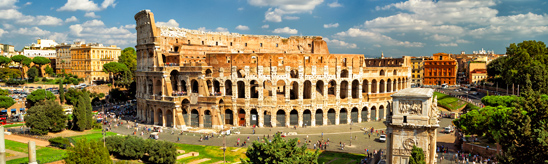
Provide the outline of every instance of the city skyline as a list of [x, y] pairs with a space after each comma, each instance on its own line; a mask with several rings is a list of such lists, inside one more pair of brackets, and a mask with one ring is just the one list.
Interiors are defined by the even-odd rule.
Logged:
[[360, 1], [326, 0], [289, 1], [275, 0], [252, 0], [226, 1], [222, 0], [204, 1], [164, 1], [157, 3], [146, 1], [125, 1], [107, 0], [103, 1], [75, 0], [49, 2], [43, 1], [0, 0], [0, 39], [0, 43], [14, 45], [17, 51], [34, 42], [39, 38], [55, 40], [59, 43], [71, 43], [78, 40], [107, 44], [114, 44], [123, 48], [135, 46], [136, 36], [134, 15], [145, 8], [154, 12], [157, 24], [182, 28], [209, 31], [230, 32], [243, 34], [291, 36], [322, 36], [327, 43], [331, 53], [364, 54], [368, 57], [379, 57], [382, 51], [386, 57], [417, 56], [429, 56], [436, 52], [457, 53], [464, 51], [469, 54], [482, 49], [491, 50], [498, 54], [504, 54], [509, 43], [516, 43], [526, 40], [546, 40], [548, 36], [548, 15], [541, 9], [546, 7], [548, 3], [538, 0], [528, 0], [524, 1], [508, 0], [455, 1], [451, 0], [427, 1], [416, 0], [402, 1], [386, 1], [372, 0]]

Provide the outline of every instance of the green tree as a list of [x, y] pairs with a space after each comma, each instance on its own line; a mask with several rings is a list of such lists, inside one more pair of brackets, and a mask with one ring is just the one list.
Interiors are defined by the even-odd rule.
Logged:
[[120, 56], [118, 62], [123, 64], [126, 65], [130, 72], [131, 79], [133, 79], [136, 70], [137, 62], [136, 52], [135, 49], [132, 47], [128, 47], [123, 50], [122, 51]]
[[79, 97], [78, 95], [78, 100], [73, 110], [73, 125], [72, 129], [74, 130], [83, 131], [87, 129], [89, 123], [88, 118], [87, 112], [85, 104], [85, 101], [82, 95], [80, 95]]
[[91, 140], [81, 139], [76, 142], [74, 146], [69, 148], [68, 155], [65, 159], [65, 164], [79, 164], [83, 163], [92, 164], [103, 164], [112, 163], [107, 147], [104, 146], [103, 143], [97, 140]]
[[59, 87], [59, 95], [60, 103], [63, 104], [64, 104], [65, 99], [64, 88], [63, 84], [61, 83], [60, 82], [58, 89]]
[[16, 55], [11, 57], [11, 60], [19, 64], [19, 68], [21, 73], [21, 78], [23, 78], [24, 72], [23, 66], [24, 67], [23, 61], [28, 60], [26, 61], [30, 60], [29, 58], [23, 55]]
[[409, 159], [409, 164], [424, 164], [426, 163], [425, 159], [425, 155], [422, 148], [418, 148], [420, 147], [413, 146], [410, 158]]
[[25, 119], [25, 125], [30, 127], [30, 131], [37, 134], [44, 135], [50, 132], [57, 132], [61, 131], [65, 128], [66, 124], [67, 117], [64, 113], [62, 108], [59, 104], [51, 100], [49, 100], [44, 102], [40, 102], [36, 105], [31, 107], [27, 112]]
[[12, 59], [5, 56], [0, 56], [0, 66], [7, 67], [7, 66], [12, 60]]
[[80, 96], [84, 94], [82, 93], [86, 91], [81, 91], [77, 89], [73, 88], [69, 88], [65, 95], [66, 104], [72, 105], [76, 105], [79, 97]]
[[43, 101], [47, 99], [48, 100], [55, 100], [56, 98], [56, 96], [52, 93], [43, 89], [38, 89], [34, 91], [29, 95], [27, 97], [27, 102], [28, 102], [30, 106], [32, 106], [38, 102]]
[[103, 65], [103, 70], [106, 74], [107, 72], [111, 78], [112, 84], [113, 86], [114, 84], [116, 79], [118, 79], [122, 78], [122, 75], [127, 75], [128, 70], [127, 65], [116, 62], [111, 62], [109, 63]]
[[176, 162], [176, 158], [177, 152], [176, 147], [173, 143], [165, 141], [151, 140], [150, 139], [148, 145], [150, 145], [148, 149], [149, 158], [148, 161], [154, 163], [162, 164], [167, 163], [174, 163]]
[[0, 96], [6, 96], [10, 95], [9, 90], [5, 89], [0, 89]]
[[0, 108], [4, 108], [6, 109], [12, 106], [16, 103], [14, 99], [13, 101], [13, 98], [6, 96], [2, 96], [4, 95], [0, 96]]
[[[120, 153], [120, 151], [124, 142], [125, 142], [126, 137], [120, 136], [109, 136], [105, 138], [105, 143], [110, 153]], [[137, 144], [139, 145], [144, 144], [145, 142], [141, 143]]]
[[43, 57], [34, 57], [32, 60], [32, 62], [36, 65], [38, 65], [39, 71], [39, 75], [42, 76], [42, 74], [43, 74], [41, 70], [43, 65], [45, 65], [51, 63], [51, 60], [47, 58]]
[[144, 139], [134, 136], [128, 136], [122, 144], [120, 148], [119, 149], [119, 154], [125, 157], [132, 159], [140, 159], [147, 153], [148, 147], [147, 143]]
[[93, 121], [92, 116], [93, 118], [91, 100], [89, 94], [89, 92], [85, 91], [83, 91], [83, 96], [82, 94], [83, 100], [83, 105], [85, 109], [86, 116], [85, 121], [86, 119], [86, 129], [91, 129], [94, 122]]
[[53, 76], [54, 75], [54, 71], [53, 68], [51, 68], [48, 64], [45, 69], [45, 73], [49, 75], [49, 76]]
[[29, 79], [33, 79], [33, 80], [38, 76], [39, 72], [37, 68], [36, 67], [32, 67], [27, 71], [27, 75]]
[[297, 138], [286, 141], [278, 134], [273, 137], [272, 142], [269, 142], [264, 138], [265, 143], [262, 143], [254, 141], [252, 145], [248, 149], [246, 152], [247, 159], [241, 159], [242, 163], [305, 163], [307, 164], [312, 163], [318, 163], [317, 160], [319, 155], [319, 151], [317, 150], [314, 152], [307, 152], [307, 147], [304, 145], [300, 147], [297, 146]]

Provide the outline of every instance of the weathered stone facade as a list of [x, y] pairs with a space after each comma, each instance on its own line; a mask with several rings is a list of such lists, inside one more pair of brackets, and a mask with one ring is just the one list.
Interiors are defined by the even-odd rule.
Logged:
[[436, 139], [438, 124], [439, 111], [437, 107], [437, 97], [432, 97], [434, 90], [427, 88], [409, 88], [400, 91], [392, 95], [393, 99], [393, 103], [392, 108], [388, 111], [391, 113], [385, 122], [387, 129], [386, 139], [387, 141], [387, 163], [396, 164], [405, 164], [409, 163], [409, 159], [413, 145], [422, 148], [424, 152], [426, 161], [427, 164], [432, 164], [436, 162]]
[[277, 36], [249, 35], [230, 33], [207, 32], [167, 27], [155, 27], [154, 14], [146, 9], [135, 15], [137, 35], [137, 69], [136, 73], [138, 113], [139, 118], [158, 125], [181, 128], [188, 127], [220, 128], [224, 125], [237, 126], [310, 126], [331, 125], [385, 119], [386, 109], [390, 108], [393, 93], [410, 86], [409, 80], [411, 75], [410, 57], [394, 59], [365, 59], [363, 55], [351, 54], [330, 54], [325, 41], [320, 37], [295, 37], [284, 38]]

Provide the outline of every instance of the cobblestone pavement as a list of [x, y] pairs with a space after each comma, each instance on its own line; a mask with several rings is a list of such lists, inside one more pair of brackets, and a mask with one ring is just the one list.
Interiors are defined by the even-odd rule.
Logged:
[[[253, 141], [257, 141], [257, 137], [261, 138], [271, 136], [278, 132], [288, 133], [296, 131], [297, 135], [288, 135], [286, 138], [290, 139], [295, 138], [299, 138], [301, 141], [301, 145], [304, 144], [304, 140], [307, 138], [312, 142], [307, 147], [313, 149], [315, 141], [322, 140], [322, 132], [324, 141], [330, 140], [330, 144], [327, 148], [328, 151], [332, 151], [356, 153], [365, 153], [365, 149], [373, 150], [377, 150], [381, 149], [386, 150], [386, 143], [377, 142], [378, 137], [375, 132], [370, 138], [361, 128], [370, 128], [372, 127], [380, 132], [386, 129], [386, 126], [381, 122], [364, 122], [362, 123], [356, 123], [352, 125], [352, 131], [350, 132], [350, 125], [333, 125], [317, 127], [297, 128], [298, 129], [281, 127], [271, 128], [253, 128], [251, 127], [235, 128], [231, 131], [234, 133], [226, 137], [226, 145], [230, 147], [236, 147], [237, 140], [240, 139], [240, 143], [247, 142], [248, 147]], [[159, 134], [159, 139], [175, 142], [189, 144], [202, 145], [223, 146], [223, 141], [222, 137], [216, 136], [207, 140], [200, 141], [200, 137], [204, 134], [194, 133], [186, 133], [180, 135], [181, 130], [173, 130], [175, 134], [171, 134], [172, 130], [171, 128], [166, 128], [163, 132]], [[112, 128], [112, 131], [121, 134], [133, 134], [134, 128], [128, 129], [124, 120], [124, 125], [116, 128]], [[438, 137], [442, 137], [448, 134], [439, 133], [442, 129], [450, 124], [451, 120], [445, 118], [440, 121], [440, 128], [438, 128]], [[141, 130], [139, 130], [136, 135], [147, 139], [149, 135], [146, 131], [142, 137], [141, 135]], [[340, 149], [339, 144], [340, 142], [345, 143], [346, 146], [344, 150]], [[145, 126], [149, 127], [152, 125], [143, 125], [139, 124], [140, 127]], [[241, 134], [234, 134], [237, 130]], [[350, 136], [356, 139], [350, 140]], [[134, 125], [131, 121], [129, 125]], [[253, 134], [253, 130], [255, 130], [255, 134]], [[177, 141], [179, 137], [181, 141]], [[352, 142], [352, 146], [350, 146], [350, 142]], [[249, 142], [247, 139], [249, 136]]]

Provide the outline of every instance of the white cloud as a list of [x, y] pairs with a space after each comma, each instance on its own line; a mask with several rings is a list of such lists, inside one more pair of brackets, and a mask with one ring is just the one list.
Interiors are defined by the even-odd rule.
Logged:
[[84, 16], [86, 17], [95, 18], [100, 18], [100, 16], [96, 15], [95, 16], [95, 12], [86, 12]]
[[37, 16], [30, 16], [26, 15], [17, 19], [15, 22], [20, 24], [35, 25], [42, 25], [57, 26], [62, 24], [63, 22], [63, 20], [59, 18], [50, 16], [39, 15]]
[[273, 31], [273, 33], [274, 33], [281, 34], [279, 33], [288, 34], [297, 34], [298, 32], [298, 30], [289, 28], [290, 27], [285, 27], [283, 28], [278, 28]]
[[441, 43], [437, 46], [448, 47], [456, 47], [459, 45], [456, 43]]
[[249, 30], [249, 27], [247, 26], [242, 25], [238, 25], [235, 29], [240, 30]]
[[196, 30], [203, 31], [210, 31], [208, 30], [204, 27], [201, 27]]
[[228, 29], [226, 28], [221, 27], [217, 27], [215, 31], [220, 32], [228, 32]]
[[22, 6], [27, 6], [32, 4], [32, 2], [27, 2]]
[[115, 0], [104, 0], [100, 7], [95, 3], [91, 0], [68, 0], [66, 4], [57, 10], [58, 11], [75, 11], [79, 10], [86, 11], [99, 11], [105, 9], [110, 6], [115, 7], [116, 3], [115, 4]]
[[467, 40], [461, 39], [457, 39], [456, 42], [459, 43], [470, 43], [472, 42]]
[[9, 24], [3, 24], [4, 28], [8, 30], [12, 29], [15, 27], [13, 25]]
[[3, 34], [7, 32], [2, 29], [0, 29], [0, 36], [1, 38]]
[[335, 46], [336, 47], [350, 48], [352, 49], [357, 48], [357, 45], [353, 43], [352, 44], [339, 40], [335, 39], [323, 38], [323, 40], [327, 42], [329, 44], [331, 44]]
[[380, 42], [386, 45], [396, 46], [413, 47], [424, 47], [425, 44], [420, 42], [416, 42], [402, 41], [397, 40], [385, 35], [383, 35], [379, 33], [369, 31], [365, 31], [357, 28], [350, 28], [348, 31], [342, 32], [337, 33], [336, 36], [343, 37], [358, 37], [362, 39], [366, 39], [371, 42], [377, 43]]
[[0, 0], [0, 9], [9, 9], [16, 8], [15, 3], [19, 0]]
[[59, 43], [66, 42], [67, 42], [68, 38], [68, 34], [66, 33], [62, 33], [54, 32], [54, 33], [48, 36], [47, 38], [53, 40], [54, 40]]
[[296, 20], [300, 19], [300, 17], [294, 16], [284, 16], [284, 19], [287, 20]]
[[282, 16], [286, 15], [302, 13], [309, 12], [313, 11], [315, 7], [323, 2], [323, 0], [300, 0], [296, 1], [284, 0], [248, 0], [248, 3], [253, 6], [264, 7], [270, 7], [265, 13], [265, 21], [276, 22], [282, 22]]
[[267, 24], [264, 25], [260, 27], [264, 29], [266, 28], [269, 28], [269, 25]]
[[435, 34], [431, 36], [430, 35], [430, 39], [432, 39], [436, 41], [439, 41], [446, 42], [450, 41], [454, 39], [455, 38], [450, 36], [444, 35]]
[[245, 8], [241, 7], [236, 10], [240, 11], [243, 11], [244, 9]]
[[66, 19], [65, 18], [65, 23], [76, 22], [79, 20], [74, 16], [71, 17]]
[[93, 20], [87, 21], [82, 24], [85, 26], [91, 27], [96, 26], [105, 26], [104, 22], [103, 22], [100, 20], [95, 19]]
[[170, 20], [167, 21], [169, 22], [156, 22], [156, 26], [162, 26], [173, 27], [177, 27], [177, 28], [179, 27], [179, 23], [177, 23], [174, 19], [170, 19]]
[[326, 4], [330, 7], [333, 8], [339, 7], [343, 7], [342, 6], [339, 2], [338, 4], [338, 1], [335, 1], [331, 3]]
[[[129, 31], [126, 27], [132, 27], [128, 25], [117, 27], [108, 27], [100, 20], [91, 20], [85, 22], [81, 24], [76, 24], [69, 26], [70, 32], [68, 38], [71, 38], [73, 40], [85, 40], [91, 42], [96, 42], [106, 44], [124, 45], [135, 44], [136, 34]], [[57, 34], [53, 33], [52, 36], [60, 38], [65, 37], [61, 34]]]
[[128, 29], [132, 29], [136, 28], [136, 24], [127, 24], [129, 25], [125, 25], [124, 28]]
[[37, 27], [33, 27], [29, 29], [30, 28], [23, 27], [25, 28], [20, 28], [16, 30], [11, 31], [11, 33], [16, 34], [22, 35], [37, 36], [44, 36], [49, 34], [52, 32], [45, 30], [43, 30]]
[[331, 24], [324, 24], [323, 27], [326, 28], [336, 28], [340, 25], [337, 23], [333, 23]]

